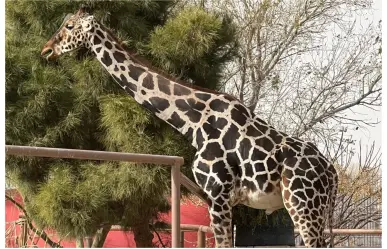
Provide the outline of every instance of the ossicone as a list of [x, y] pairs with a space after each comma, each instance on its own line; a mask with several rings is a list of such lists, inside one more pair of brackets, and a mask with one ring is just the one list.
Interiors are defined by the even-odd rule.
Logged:
[[80, 16], [82, 15], [89, 14], [93, 14], [91, 13], [92, 11], [90, 7], [90, 6], [84, 4], [83, 3], [77, 12], [76, 15]]

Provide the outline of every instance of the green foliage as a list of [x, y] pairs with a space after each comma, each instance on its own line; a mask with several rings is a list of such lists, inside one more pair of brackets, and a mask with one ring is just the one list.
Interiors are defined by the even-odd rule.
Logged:
[[160, 120], [149, 112], [145, 111], [142, 107], [136, 104], [135, 100], [126, 96], [106, 95], [100, 98], [101, 118], [101, 126], [104, 130], [103, 142], [107, 147], [108, 150], [129, 151], [133, 153], [158, 154], [165, 155], [184, 155], [185, 162], [185, 166], [181, 171], [193, 180], [192, 172], [190, 166], [194, 156], [195, 151], [193, 147], [188, 144], [184, 137], [172, 130], [169, 125]]
[[[183, 78], [193, 81], [210, 88], [216, 86], [220, 78], [222, 65], [231, 58], [235, 44], [233, 36], [225, 31], [233, 26], [223, 18], [199, 10], [184, 12], [174, 17], [169, 14], [174, 1], [62, 1], [16, 1], [6, 1], [6, 144], [99, 150], [103, 150], [184, 156], [187, 166], [192, 160], [194, 151], [190, 144], [180, 135], [141, 107], [131, 98], [123, 93], [89, 51], [81, 50], [62, 57], [56, 63], [49, 63], [40, 56], [40, 51], [48, 39], [54, 34], [66, 15], [77, 10], [82, 3], [87, 3], [93, 10], [93, 14], [131, 47], [139, 49], [152, 61], [159, 61], [149, 49], [156, 43], [152, 38], [165, 32], [173, 32], [174, 20], [181, 21], [179, 28], [197, 34], [197, 40], [174, 51], [168, 50], [169, 42], [158, 46], [166, 57], [161, 59], [174, 68], [162, 67], [172, 73], [183, 71]], [[162, 166], [138, 165], [126, 163], [19, 157], [7, 157], [6, 172], [23, 196], [27, 210], [38, 226], [54, 228], [60, 235], [70, 238], [91, 235], [103, 224], [116, 224], [127, 226], [157, 218], [157, 213], [168, 211], [169, 206], [166, 198], [169, 194], [170, 178], [169, 168]], [[181, 55], [190, 53], [190, 58], [181, 61]], [[189, 167], [183, 167], [184, 173], [191, 175]], [[194, 20], [197, 27], [193, 26], [189, 20]]]
[[164, 26], [157, 27], [151, 35], [147, 48], [152, 56], [156, 58], [159, 65], [170, 72], [180, 76], [184, 79], [190, 81], [200, 86], [216, 89], [219, 80], [221, 76], [222, 65], [236, 55], [236, 51], [235, 28], [228, 17], [217, 14], [210, 14], [198, 7], [191, 7], [178, 13], [176, 17], [169, 19]]
[[165, 191], [168, 187], [168, 169], [161, 166], [136, 165], [127, 163], [106, 163], [98, 165], [91, 163], [85, 163], [81, 165], [80, 175], [75, 175], [71, 168], [71, 163], [62, 163], [56, 165], [52, 163], [47, 182], [39, 188], [38, 192], [31, 201], [29, 211], [33, 216], [37, 224], [43, 227], [47, 226], [57, 228], [60, 235], [71, 237], [84, 236], [94, 234], [100, 225], [107, 222], [129, 227], [137, 223], [140, 217], [157, 218], [157, 212], [168, 212], [169, 206], [165, 198]]
[[109, 150], [116, 150], [117, 148], [121, 151], [130, 151], [136, 153], [155, 153], [169, 155], [186, 155], [189, 162], [194, 151], [192, 146], [176, 146], [180, 144], [186, 144], [183, 137], [178, 134], [162, 121], [149, 112], [144, 111], [142, 107], [136, 104], [135, 100], [126, 96], [106, 95], [100, 99], [100, 104], [102, 116], [101, 121], [101, 125], [105, 130], [104, 143], [108, 146]]
[[197, 8], [191, 8], [180, 12], [176, 18], [168, 20], [163, 27], [157, 27], [151, 36], [149, 47], [151, 52], [154, 57], [158, 58], [163, 62], [168, 62], [170, 58], [174, 58], [184, 64], [189, 64], [203, 56], [214, 44], [221, 26], [221, 20], [217, 17], [206, 13], [203, 9]]

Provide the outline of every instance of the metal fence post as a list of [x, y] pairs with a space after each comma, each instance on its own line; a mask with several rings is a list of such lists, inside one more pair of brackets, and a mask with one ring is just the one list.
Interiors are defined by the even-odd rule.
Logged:
[[172, 218], [171, 222], [172, 228], [172, 248], [178, 248], [180, 243], [179, 244], [180, 238], [180, 163], [178, 162], [171, 167], [171, 184], [172, 200], [171, 198], [172, 206]]
[[199, 230], [197, 234], [197, 248], [205, 248], [205, 232], [204, 232], [200, 230]]
[[184, 248], [184, 237], [185, 233], [186, 232], [182, 231], [180, 233], [180, 247], [183, 248]]

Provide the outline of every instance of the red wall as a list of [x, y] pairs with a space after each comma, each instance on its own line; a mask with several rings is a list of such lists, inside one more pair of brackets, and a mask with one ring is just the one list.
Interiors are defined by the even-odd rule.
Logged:
[[[181, 201], [181, 224], [209, 225], [210, 221], [207, 209], [207, 205], [199, 201], [196, 197], [189, 199], [185, 199]], [[9, 201], [6, 200], [6, 205], [5, 209], [6, 213], [6, 230], [9, 234], [6, 238], [6, 247], [19, 247], [15, 238], [15, 236], [20, 236], [20, 225], [15, 225], [14, 221], [19, 220], [19, 211], [15, 205]], [[128, 247], [132, 248], [135, 247], [135, 243], [133, 239], [133, 235], [131, 232], [117, 231], [110, 231], [106, 239], [103, 247], [107, 248], [118, 247]], [[196, 247], [197, 236], [197, 232], [185, 232], [185, 247]], [[171, 239], [170, 234], [158, 232], [163, 242], [166, 247], [171, 247]], [[7, 190], [7, 194], [13, 196], [19, 203], [23, 203], [19, 194], [14, 190]], [[207, 234], [207, 247], [214, 247], [213, 235], [209, 233]], [[38, 247], [50, 247], [41, 239], [35, 237], [35, 243], [37, 243]], [[71, 241], [63, 241], [62, 239], [61, 244], [64, 247], [75, 247], [75, 242]], [[45, 231], [53, 241], [58, 241], [53, 231]], [[163, 221], [170, 222], [171, 213], [167, 214], [161, 215]], [[154, 239], [153, 241], [157, 246], [162, 247], [156, 234], [154, 234]]]

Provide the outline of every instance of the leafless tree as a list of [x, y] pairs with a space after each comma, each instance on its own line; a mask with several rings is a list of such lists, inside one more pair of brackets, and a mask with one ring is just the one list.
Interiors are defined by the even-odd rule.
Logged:
[[[380, 151], [375, 151], [374, 144], [366, 154], [366, 158], [359, 158], [357, 165], [353, 163], [353, 148], [355, 141], [346, 130], [353, 129], [363, 129], [376, 124], [377, 120], [367, 119], [356, 111], [361, 107], [367, 110], [379, 110], [381, 103], [382, 76], [381, 67], [381, 22], [366, 20], [372, 11], [372, 0], [323, 0], [319, 1], [299, 0], [243, 0], [239, 1], [227, 0], [207, 0], [201, 5], [226, 13], [233, 18], [237, 25], [240, 48], [238, 60], [231, 62], [226, 69], [224, 80], [224, 89], [240, 99], [253, 111], [264, 118], [275, 127], [287, 133], [313, 142], [318, 145], [336, 166], [340, 173], [340, 189], [336, 209], [335, 228], [361, 228], [371, 223], [379, 221], [381, 216], [380, 202], [381, 198]], [[347, 237], [340, 237], [335, 243], [339, 243]]]
[[[334, 228], [375, 228], [379, 226], [381, 219], [381, 194], [382, 190], [381, 181], [381, 154], [380, 149], [376, 149], [373, 143], [367, 150], [364, 158], [359, 154], [358, 162], [354, 165], [352, 158], [346, 152], [336, 153], [336, 157], [332, 158], [336, 163], [336, 169], [338, 170], [340, 178], [338, 196], [336, 202], [334, 224]], [[335, 244], [337, 245], [347, 240], [349, 236], [340, 236], [335, 240]], [[360, 152], [363, 146], [359, 145]]]
[[[240, 45], [239, 58], [228, 65], [224, 77], [224, 89], [237, 97], [256, 113], [268, 120], [270, 124], [285, 132], [314, 142], [320, 145], [329, 143], [329, 147], [338, 146], [342, 129], [356, 129], [375, 124], [375, 120], [366, 120], [355, 115], [356, 107], [361, 106], [371, 109], [378, 109], [381, 105], [381, 22], [364, 24], [366, 14], [372, 12], [372, 0], [323, 0], [319, 1], [299, 0], [243, 0], [239, 1], [227, 0], [199, 1], [201, 5], [227, 14], [233, 18], [237, 26]], [[347, 142], [351, 142], [351, 138], [346, 136]]]

